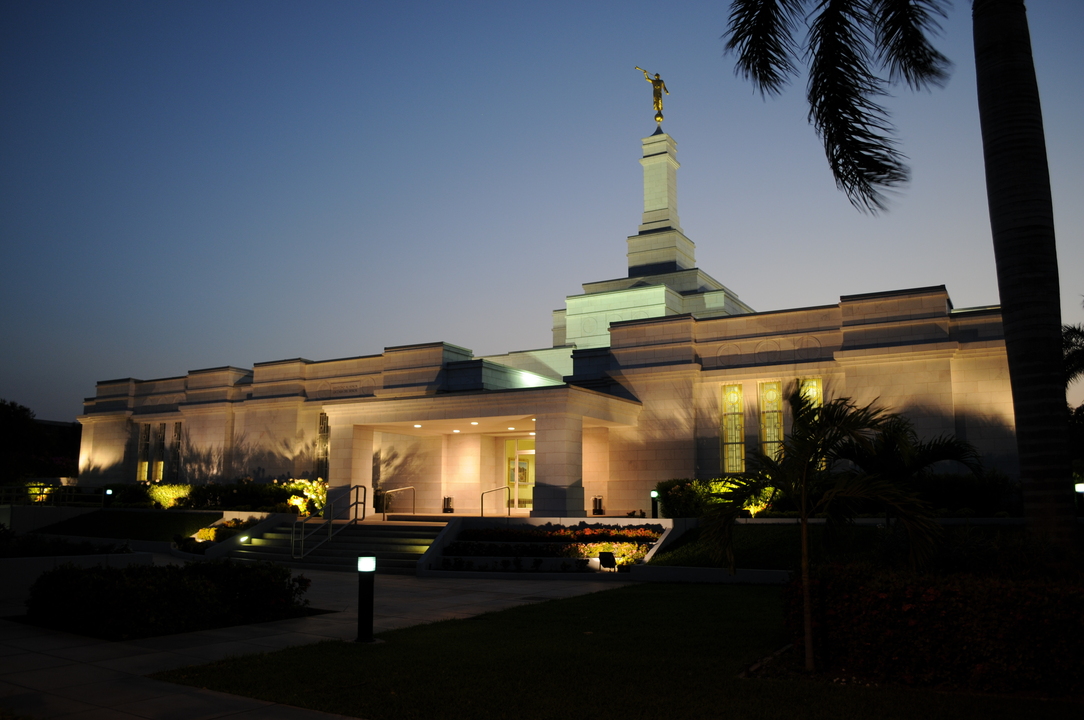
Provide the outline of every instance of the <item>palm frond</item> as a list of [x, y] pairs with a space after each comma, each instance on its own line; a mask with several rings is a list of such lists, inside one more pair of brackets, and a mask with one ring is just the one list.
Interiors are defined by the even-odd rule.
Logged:
[[1084, 376], [1084, 325], [1062, 325], [1062, 340], [1063, 354], [1066, 371], [1066, 387], [1076, 380]]
[[772, 486], [770, 473], [766, 472], [742, 477], [732, 476], [727, 491], [718, 495], [722, 501], [711, 505], [701, 519], [702, 536], [714, 555], [717, 562], [724, 562], [734, 574], [736, 565], [733, 549], [733, 526], [748, 501], [757, 497]]
[[727, 32], [724, 36], [727, 40], [725, 52], [737, 52], [735, 73], [752, 82], [762, 95], [779, 94], [790, 78], [796, 75], [796, 48], [793, 36], [793, 30], [802, 8], [803, 0], [735, 0], [732, 5]]
[[905, 183], [909, 177], [909, 171], [892, 137], [896, 132], [889, 122], [887, 110], [872, 99], [885, 94], [884, 83], [870, 68], [871, 30], [875, 25], [867, 3], [850, 0], [824, 0], [821, 11], [810, 25], [808, 46], [810, 73], [807, 95], [810, 106], [809, 119], [823, 143], [828, 161], [837, 185], [857, 209], [874, 214], [887, 208], [886, 197], [880, 190]]
[[946, 16], [942, 0], [873, 0], [871, 10], [877, 19], [875, 39], [880, 61], [889, 70], [889, 80], [894, 83], [903, 80], [914, 90], [925, 88], [930, 85], [943, 86], [948, 77], [951, 62], [931, 45], [928, 36], [939, 33], [940, 25], [936, 18]]
[[911, 462], [913, 472], [917, 474], [938, 463], [945, 462], [954, 462], [964, 465], [973, 475], [982, 476], [983, 467], [980, 455], [975, 447], [969, 443], [950, 435], [943, 435], [928, 441], [916, 443], [913, 449], [913, 456]]

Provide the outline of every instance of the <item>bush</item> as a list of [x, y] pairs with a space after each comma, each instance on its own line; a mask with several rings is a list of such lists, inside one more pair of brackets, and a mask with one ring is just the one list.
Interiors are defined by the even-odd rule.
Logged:
[[988, 470], [981, 476], [947, 473], [921, 475], [916, 480], [915, 487], [920, 499], [931, 507], [939, 510], [941, 515], [956, 517], [993, 517], [1003, 512], [1013, 517], [1023, 517], [1022, 491], [1019, 480], [994, 470]]
[[321, 480], [294, 479], [278, 483], [258, 483], [243, 479], [235, 483], [186, 486], [189, 490], [186, 496], [177, 503], [179, 507], [194, 509], [221, 509], [247, 511], [289, 512], [291, 504], [307, 513], [318, 513], [326, 503], [327, 483]]
[[178, 505], [190, 494], [193, 486], [178, 484], [156, 484], [145, 486], [149, 498], [163, 508], [168, 509]]
[[661, 515], [668, 518], [700, 517], [713, 500], [708, 489], [702, 481], [686, 479], [673, 479], [658, 483], [656, 487]]
[[[818, 568], [813, 579], [815, 650], [819, 667], [873, 680], [998, 692], [1022, 690], [1056, 694], [1072, 694], [1084, 691], [1084, 678], [1078, 671], [1084, 660], [1084, 584], [1077, 580], [962, 575], [928, 576], [871, 571], [870, 566], [834, 565]], [[787, 591], [788, 625], [798, 647], [803, 646], [801, 584], [793, 583]]]
[[32, 622], [54, 628], [114, 640], [129, 639], [280, 619], [299, 615], [307, 602], [301, 599], [311, 583], [305, 576], [291, 577], [291, 569], [269, 563], [239, 564], [227, 560], [178, 565], [80, 568], [68, 564], [42, 574], [31, 588], [27, 605], [28, 617]]
[[[706, 480], [675, 479], [661, 482], [656, 485], [661, 512], [664, 517], [673, 518], [687, 518], [701, 517], [710, 505], [722, 501], [718, 495], [733, 487], [733, 483], [725, 477]], [[743, 507], [752, 514], [757, 514], [768, 507], [768, 499], [773, 492], [769, 489], [757, 497], [750, 499]]]
[[59, 538], [48, 538], [32, 534], [18, 535], [0, 523], [0, 557], [4, 558], [82, 555], [125, 553], [132, 552], [126, 545], [121, 546], [111, 545], [98, 545], [87, 542], [72, 542]]
[[150, 497], [148, 484], [142, 483], [113, 483], [104, 486], [104, 490], [112, 490], [112, 495], [108, 505], [112, 507], [151, 507], [155, 501]]

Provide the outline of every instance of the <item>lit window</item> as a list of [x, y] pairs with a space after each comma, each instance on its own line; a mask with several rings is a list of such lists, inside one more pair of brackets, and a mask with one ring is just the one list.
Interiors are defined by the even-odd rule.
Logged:
[[745, 471], [744, 418], [743, 390], [741, 385], [725, 385], [722, 391], [722, 416], [721, 420], [722, 466], [723, 473], [740, 473]]
[[782, 385], [780, 381], [760, 383], [760, 423], [762, 452], [769, 457], [776, 458], [780, 456], [783, 445], [783, 408]]
[[329, 449], [330, 429], [328, 416], [324, 413], [320, 413], [318, 419], [318, 423], [314, 463], [314, 473], [317, 478], [328, 479], [329, 461]]
[[162, 480], [164, 476], [166, 423], [162, 422], [155, 427], [153, 449], [154, 454], [151, 469], [151, 482], [158, 482]]
[[814, 407], [820, 407], [823, 402], [823, 397], [822, 382], [820, 378], [810, 378], [801, 380], [800, 387], [802, 396], [810, 400]]
[[182, 422], [174, 422], [173, 429], [168, 456], [169, 459], [168, 464], [167, 481], [173, 484], [179, 483], [181, 459]]
[[137, 474], [136, 481], [145, 483], [148, 479], [148, 471], [150, 455], [151, 439], [151, 425], [143, 423], [139, 427], [139, 439], [137, 449]]

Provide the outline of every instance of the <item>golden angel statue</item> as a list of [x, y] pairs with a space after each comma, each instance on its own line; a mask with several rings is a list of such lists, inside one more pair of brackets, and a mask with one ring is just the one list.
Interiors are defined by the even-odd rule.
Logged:
[[663, 102], [662, 95], [664, 92], [669, 95], [668, 89], [658, 73], [652, 78], [648, 72], [637, 66], [635, 69], [640, 70], [644, 75], [645, 79], [653, 85], [653, 107], [656, 112], [655, 119], [657, 123], [661, 123], [663, 119], [662, 111], [663, 107]]

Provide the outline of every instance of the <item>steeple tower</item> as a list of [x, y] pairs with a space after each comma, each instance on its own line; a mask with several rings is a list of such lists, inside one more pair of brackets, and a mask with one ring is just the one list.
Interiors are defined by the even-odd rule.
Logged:
[[663, 132], [661, 126], [654, 134], [642, 139], [643, 156], [640, 161], [643, 168], [644, 208], [638, 234], [628, 237], [628, 277], [639, 277], [675, 272], [696, 267], [695, 258], [695, 244], [684, 235], [680, 226], [677, 209], [677, 190], [676, 173], [680, 165], [676, 158], [676, 143], [671, 136]]

